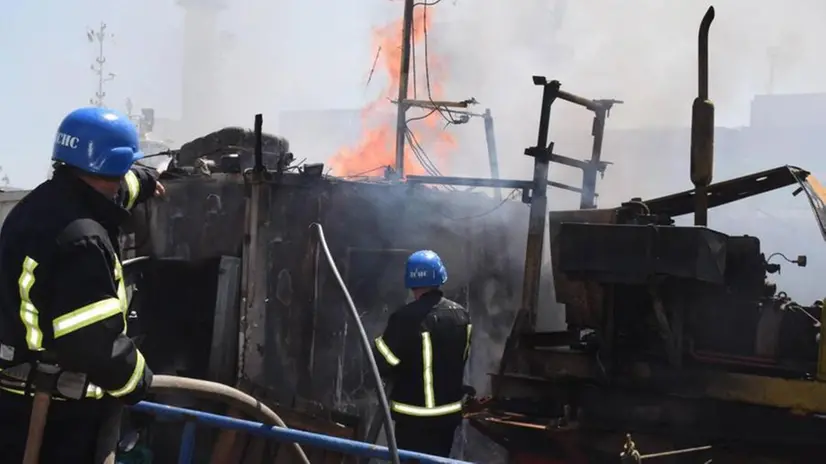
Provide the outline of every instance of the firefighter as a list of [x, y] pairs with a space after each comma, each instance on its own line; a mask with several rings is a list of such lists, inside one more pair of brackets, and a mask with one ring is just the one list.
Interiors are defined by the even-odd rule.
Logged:
[[61, 372], [48, 415], [40, 461], [45, 464], [93, 462], [98, 433], [102, 421], [119, 403], [134, 404], [145, 396], [153, 375], [140, 351], [126, 334], [127, 299], [119, 250], [119, 228], [134, 206], [164, 191], [155, 171], [132, 164], [142, 157], [137, 130], [126, 116], [107, 108], [80, 108], [67, 115], [58, 128], [53, 148], [54, 175], [23, 198], [8, 215], [0, 233], [0, 462], [22, 462], [32, 401], [34, 366], [38, 363], [60, 366]]
[[441, 288], [447, 281], [447, 271], [440, 257], [434, 251], [422, 250], [411, 254], [406, 263], [405, 285], [412, 293], [415, 300], [391, 314], [383, 335], [375, 340], [376, 359], [387, 382], [392, 385], [390, 399], [398, 448], [439, 456], [449, 457], [455, 431], [462, 421], [463, 381], [464, 366], [469, 354], [471, 334], [471, 325], [468, 311], [460, 305], [444, 297]]

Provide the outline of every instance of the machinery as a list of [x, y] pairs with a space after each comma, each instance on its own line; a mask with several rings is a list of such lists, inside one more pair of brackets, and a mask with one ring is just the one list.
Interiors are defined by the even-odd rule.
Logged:
[[[649, 200], [636, 198], [616, 208], [550, 212], [546, 230], [544, 197], [532, 196], [522, 303], [498, 372], [493, 379], [494, 397], [480, 400], [467, 415], [476, 428], [509, 450], [511, 462], [560, 463], [640, 462], [789, 463], [823, 462], [826, 405], [826, 346], [821, 301], [810, 305], [797, 303], [767, 279], [780, 268], [768, 261], [757, 237], [727, 235], [707, 227], [707, 209], [792, 185], [807, 196], [821, 230], [826, 238], [826, 191], [808, 171], [788, 165], [712, 184], [714, 109], [708, 98], [708, 35], [715, 11], [710, 7], [699, 29], [699, 94], [694, 103], [691, 145], [691, 174], [694, 190]], [[564, 305], [568, 331], [539, 334], [534, 329], [541, 275], [542, 235], [547, 229], [550, 235], [552, 275], [557, 301]], [[547, 142], [547, 116], [552, 102], [560, 97], [559, 83], [534, 78], [544, 90], [539, 142], [525, 153], [535, 158], [535, 186], [544, 185], [554, 144]], [[674, 218], [694, 212], [695, 226], [674, 226]], [[791, 261], [805, 267], [805, 255]]]

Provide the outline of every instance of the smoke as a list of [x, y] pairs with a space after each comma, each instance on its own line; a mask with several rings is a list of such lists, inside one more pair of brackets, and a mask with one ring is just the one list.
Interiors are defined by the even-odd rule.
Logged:
[[[641, 155], [626, 152], [613, 144], [616, 129], [688, 127], [692, 101], [697, 91], [697, 28], [709, 4], [690, 0], [676, 0], [665, 3], [654, 0], [523, 0], [518, 7], [495, 0], [476, 0], [435, 5], [442, 21], [434, 25], [433, 40], [444, 62], [449, 62], [447, 93], [457, 99], [473, 96], [494, 112], [502, 176], [524, 178], [530, 174], [530, 159], [521, 154], [526, 146], [535, 144], [541, 90], [531, 84], [530, 75], [538, 74], [561, 81], [564, 90], [590, 98], [615, 98], [626, 101], [611, 111], [603, 158], [625, 166], [618, 172], [609, 168], [606, 182], [597, 187], [604, 199], [616, 197], [612, 205], [632, 195], [663, 194], [677, 187], [689, 188], [687, 171], [688, 139], [667, 141], [665, 152], [645, 154], [681, 177], [656, 180], [629, 176], [641, 170]], [[820, 92], [826, 68], [816, 46], [826, 34], [818, 25], [826, 14], [823, 2], [797, 0], [792, 8], [772, 8], [767, 1], [729, 0], [714, 2], [717, 16], [710, 32], [710, 94], [717, 107], [717, 126], [747, 125], [750, 101], [755, 94], [774, 92]], [[552, 109], [552, 138], [556, 143], [556, 152], [576, 158], [586, 158], [590, 152], [591, 113], [565, 102], [557, 102]], [[454, 172], [461, 175], [487, 175], [480, 127], [456, 127], [461, 133], [460, 145], [468, 150], [454, 160]], [[554, 165], [553, 178], [579, 184], [579, 172]], [[629, 149], [644, 148], [623, 143]]]

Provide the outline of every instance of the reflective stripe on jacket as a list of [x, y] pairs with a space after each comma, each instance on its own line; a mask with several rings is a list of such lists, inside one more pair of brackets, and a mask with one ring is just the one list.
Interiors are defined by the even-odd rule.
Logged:
[[129, 215], [128, 209], [153, 196], [156, 183], [154, 171], [137, 167], [124, 177], [121, 190], [114, 201], [108, 200], [65, 168], [58, 169], [52, 178], [39, 186], [16, 205], [5, 220], [0, 238], [0, 342], [15, 349], [14, 360], [0, 358], [0, 370], [31, 361], [39, 352], [48, 351], [65, 370], [86, 373], [91, 384], [89, 397], [102, 397], [104, 392], [116, 397], [129, 395], [150, 372], [141, 353], [126, 335], [127, 296], [119, 254], [118, 234], [120, 226]]
[[423, 295], [420, 299], [405, 306], [391, 315], [384, 333], [374, 341], [376, 358], [383, 373], [393, 379], [394, 387], [391, 396], [391, 405], [394, 413], [412, 416], [429, 417], [460, 413], [462, 408], [464, 367], [470, 351], [472, 328], [467, 310], [453, 301], [445, 299], [440, 291], [433, 291]]

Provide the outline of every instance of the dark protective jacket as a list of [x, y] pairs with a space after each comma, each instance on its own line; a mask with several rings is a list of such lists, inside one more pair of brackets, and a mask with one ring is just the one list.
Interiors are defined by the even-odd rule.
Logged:
[[456, 303], [444, 298], [442, 291], [434, 290], [423, 295], [417, 300], [404, 306], [391, 315], [383, 335], [375, 340], [375, 357], [383, 374], [392, 381], [391, 406], [394, 413], [407, 416], [432, 417], [460, 413], [462, 407], [464, 366], [469, 354], [472, 327], [467, 309]]
[[[46, 358], [57, 363], [65, 370], [85, 374], [88, 382], [86, 397], [103, 398], [104, 392], [128, 402], [133, 398], [139, 400], [151, 380], [152, 373], [147, 367], [143, 356], [126, 333], [127, 296], [123, 276], [118, 238], [122, 222], [129, 216], [131, 208], [154, 195], [157, 173], [153, 170], [136, 166], [124, 178], [121, 189], [114, 202], [97, 192], [66, 168], [58, 168], [51, 179], [38, 186], [15, 206], [4, 221], [0, 235], [0, 370]], [[4, 385], [4, 390], [24, 393]]]

